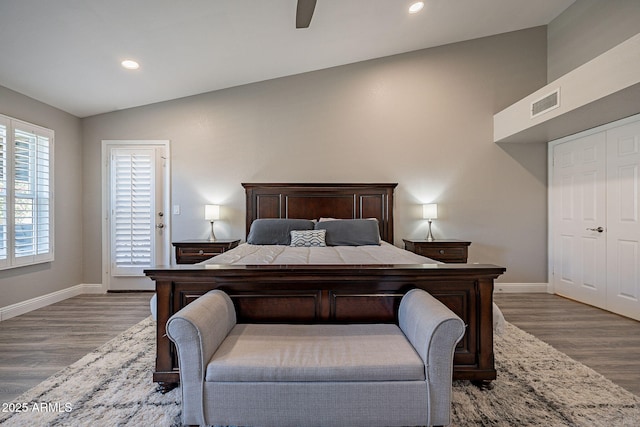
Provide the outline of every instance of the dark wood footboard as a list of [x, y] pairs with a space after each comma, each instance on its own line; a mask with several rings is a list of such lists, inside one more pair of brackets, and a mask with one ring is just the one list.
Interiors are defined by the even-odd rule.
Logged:
[[492, 311], [494, 279], [504, 273], [505, 268], [492, 265], [464, 264], [422, 264], [418, 265], [348, 265], [340, 266], [296, 265], [228, 266], [224, 265], [186, 266], [148, 269], [144, 272], [156, 282], [158, 307], [156, 368], [152, 379], [168, 390], [180, 381], [176, 352], [165, 331], [165, 325], [171, 315], [201, 295], [213, 289], [220, 289], [229, 294], [237, 310], [239, 322], [266, 323], [364, 323], [377, 322], [392, 323], [397, 321], [397, 312], [401, 296], [412, 288], [421, 288], [432, 294], [463, 319], [467, 327], [466, 333], [456, 349], [454, 360], [454, 379], [466, 379], [485, 384], [496, 378], [493, 350]]

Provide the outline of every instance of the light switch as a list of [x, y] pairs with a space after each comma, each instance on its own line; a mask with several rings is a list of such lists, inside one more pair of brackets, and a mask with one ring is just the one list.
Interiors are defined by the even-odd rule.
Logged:
[[176, 215], [180, 215], [180, 205], [173, 205], [173, 214]]

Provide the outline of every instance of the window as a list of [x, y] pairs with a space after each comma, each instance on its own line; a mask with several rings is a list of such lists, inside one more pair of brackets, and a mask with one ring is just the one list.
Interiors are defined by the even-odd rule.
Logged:
[[53, 260], [53, 190], [52, 181], [53, 151], [54, 131], [3, 116], [0, 116], [0, 269], [51, 261]]

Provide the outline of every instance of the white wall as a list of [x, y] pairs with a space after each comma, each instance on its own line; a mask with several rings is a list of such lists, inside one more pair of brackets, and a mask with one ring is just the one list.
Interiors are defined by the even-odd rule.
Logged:
[[404, 237], [422, 237], [426, 232], [426, 224], [420, 219], [420, 203], [438, 201], [441, 217], [433, 226], [437, 237], [471, 239], [470, 261], [499, 264], [508, 267], [503, 282], [546, 283], [546, 146], [500, 147], [492, 142], [492, 114], [546, 83], [546, 30], [541, 27], [527, 30], [238, 87], [167, 102], [83, 119], [85, 196], [84, 211], [85, 283], [100, 282], [100, 144], [103, 139], [170, 139], [172, 146], [172, 203], [181, 205], [181, 214], [172, 218], [172, 239], [206, 238], [209, 225], [202, 217], [205, 203], [223, 204], [223, 220], [216, 224], [218, 237], [244, 237], [244, 195], [241, 182], [398, 182], [395, 212], [396, 244]]

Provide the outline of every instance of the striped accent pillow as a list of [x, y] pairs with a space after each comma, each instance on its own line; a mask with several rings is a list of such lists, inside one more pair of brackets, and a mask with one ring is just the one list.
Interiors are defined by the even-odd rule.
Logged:
[[291, 242], [290, 246], [299, 247], [322, 247], [326, 246], [325, 239], [326, 234], [326, 230], [293, 230], [290, 232], [291, 236]]

